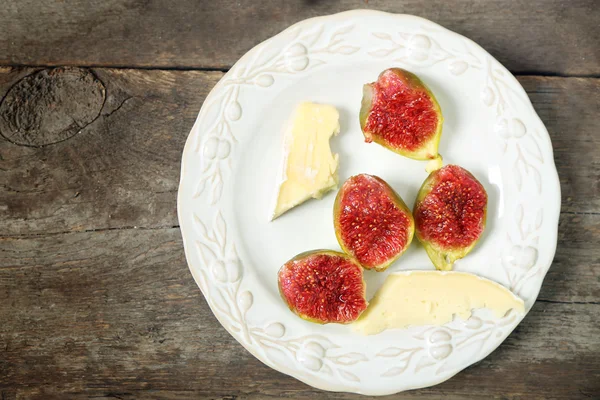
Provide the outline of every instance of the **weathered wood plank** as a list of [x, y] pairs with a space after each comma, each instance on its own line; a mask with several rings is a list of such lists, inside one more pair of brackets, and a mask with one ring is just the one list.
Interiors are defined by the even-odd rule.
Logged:
[[[40, 148], [19, 146], [0, 138], [0, 234], [13, 234], [83, 230], [129, 226], [176, 226], [176, 193], [178, 185], [181, 153], [188, 133], [207, 93], [222, 76], [221, 72], [174, 72], [118, 70], [95, 70], [96, 74], [106, 87], [106, 101], [98, 119], [83, 128], [81, 132], [63, 142]], [[0, 76], [0, 93], [4, 93], [12, 83], [24, 74], [19, 70], [6, 70]]]
[[278, 0], [250, 1], [209, 1], [181, 0], [173, 3], [156, 0], [110, 0], [92, 3], [82, 0], [63, 2], [41, 2], [34, 0], [5, 0], [0, 10], [0, 64], [155, 67], [228, 68], [250, 48], [294, 23], [306, 18], [359, 8], [371, 8], [390, 12], [414, 14], [430, 19], [475, 40], [511, 70], [517, 72], [581, 75], [600, 74], [599, 25], [600, 11], [595, 0], [577, 0], [566, 3], [562, 0], [500, 1], [461, 0], [449, 3], [443, 0], [430, 1], [410, 0], [399, 2], [391, 0], [283, 1]]
[[559, 221], [558, 242], [554, 261], [547, 274], [538, 298], [545, 301], [562, 302], [591, 302], [600, 304], [600, 256], [598, 252], [598, 243], [600, 243], [600, 215], [580, 215], [562, 213]]
[[600, 141], [600, 136], [597, 128], [600, 124], [600, 79], [561, 78], [543, 77], [519, 77], [520, 82], [527, 92], [536, 110], [550, 134], [554, 151], [554, 157], [561, 184], [562, 210], [568, 212], [600, 212]]
[[[117, 69], [93, 69], [94, 74], [103, 82], [106, 92], [106, 101], [99, 117], [79, 133], [65, 141], [41, 148], [19, 146], [0, 138], [0, 235], [12, 235], [127, 227], [160, 227], [176, 225], [176, 192], [178, 184], [181, 152], [188, 133], [207, 93], [222, 76], [220, 72], [126, 70]], [[551, 135], [562, 188], [563, 212], [600, 212], [600, 136], [596, 134], [600, 116], [600, 79], [519, 77]], [[4, 68], [0, 72], [0, 96], [4, 95], [19, 79], [36, 70]]]
[[[320, 392], [268, 368], [248, 354], [215, 320], [187, 270], [178, 229], [132, 229], [43, 235], [31, 238], [4, 238], [0, 240], [0, 328], [0, 390], [9, 398], [108, 398], [119, 396], [124, 399], [145, 398], [163, 399], [240, 397], [245, 398], [358, 398], [351, 395]], [[502, 346], [488, 358], [441, 385], [396, 397], [411, 399], [445, 395], [451, 399], [472, 399], [502, 395], [509, 398], [582, 398], [600, 393], [600, 343], [600, 304], [560, 304], [539, 301], [525, 320]], [[600, 217], [595, 217], [596, 235]], [[597, 265], [593, 268], [597, 279], [599, 270]], [[544, 286], [547, 294], [553, 288]]]

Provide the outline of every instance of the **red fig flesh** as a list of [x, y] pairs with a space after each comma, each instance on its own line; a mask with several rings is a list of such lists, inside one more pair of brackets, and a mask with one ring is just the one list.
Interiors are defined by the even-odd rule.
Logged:
[[327, 250], [318, 250], [300, 254], [283, 265], [278, 274], [279, 291], [290, 310], [302, 318], [311, 322], [320, 323], [349, 323], [355, 321], [366, 308], [368, 304], [365, 297], [366, 293], [366, 285], [363, 279], [363, 270], [355, 261], [343, 253]]
[[448, 165], [431, 173], [422, 186], [418, 194], [414, 208], [415, 225], [417, 238], [423, 245], [434, 265], [440, 270], [451, 270], [454, 262], [468, 254], [473, 248], [479, 239], [485, 227], [487, 204], [487, 193], [479, 181], [468, 171], [456, 165]]
[[350, 177], [342, 186], [336, 198], [334, 208], [334, 224], [337, 238], [340, 245], [345, 252], [355, 258], [364, 268], [382, 271], [402, 255], [412, 240], [414, 232], [414, 222], [411, 212], [401, 198], [385, 181], [378, 177], [365, 174]]
[[383, 71], [375, 82], [363, 86], [363, 96], [360, 113], [360, 122], [366, 142], [375, 142], [391, 150], [407, 157], [419, 160], [435, 159], [438, 155], [438, 146], [442, 130], [443, 118], [440, 107], [432, 92], [414, 73], [398, 68], [393, 68]]

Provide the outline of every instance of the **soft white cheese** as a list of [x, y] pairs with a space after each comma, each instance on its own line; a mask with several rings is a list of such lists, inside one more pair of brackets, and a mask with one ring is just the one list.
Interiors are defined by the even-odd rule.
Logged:
[[334, 106], [304, 102], [297, 106], [292, 116], [284, 138], [283, 160], [280, 172], [279, 186], [276, 195], [276, 199], [271, 218], [273, 220], [285, 212], [311, 198], [320, 199], [324, 193], [337, 187], [338, 179], [337, 175], [338, 163], [338, 154], [332, 154], [329, 143], [329, 139], [340, 132], [339, 119], [339, 114]]
[[470, 317], [473, 309], [486, 308], [492, 310], [497, 318], [504, 316], [511, 308], [520, 313], [524, 313], [524, 302], [506, 288], [492, 281], [469, 273], [433, 271], [414, 271], [391, 274], [377, 293], [367, 309], [353, 325], [354, 329], [361, 334], [368, 335], [376, 334], [390, 328], [403, 328], [415, 325], [442, 325], [451, 321], [454, 315], [466, 321]]

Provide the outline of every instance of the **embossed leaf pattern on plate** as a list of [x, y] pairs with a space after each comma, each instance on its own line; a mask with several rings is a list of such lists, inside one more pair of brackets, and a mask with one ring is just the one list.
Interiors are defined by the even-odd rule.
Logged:
[[354, 382], [360, 382], [360, 378], [345, 368], [369, 360], [364, 354], [357, 352], [338, 352], [334, 354], [330, 350], [341, 348], [322, 335], [310, 335], [298, 337], [288, 333], [283, 322], [272, 322], [265, 326], [254, 326], [246, 319], [246, 314], [253, 305], [253, 293], [249, 290], [244, 290], [241, 285], [244, 270], [233, 243], [228, 237], [227, 225], [220, 211], [218, 210], [212, 223], [213, 230], [209, 229], [206, 223], [197, 216], [193, 216], [194, 225], [201, 240], [196, 241], [196, 248], [201, 262], [199, 284], [212, 310], [220, 316], [223, 324], [242, 342], [247, 346], [258, 346], [270, 361], [277, 365], [284, 366], [295, 360], [309, 373], [315, 373], [325, 371], [331, 374], [336, 374], [342, 378]]
[[[228, 211], [222, 202], [230, 181], [234, 158], [246, 133], [244, 126], [252, 108], [241, 94], [248, 92], [264, 95], [280, 90], [288, 81], [304, 76], [335, 60], [350, 63], [360, 61], [389, 61], [415, 69], [444, 71], [446, 78], [477, 84], [476, 98], [492, 118], [485, 134], [501, 148], [503, 180], [515, 197], [514, 209], [506, 210], [505, 243], [499, 243], [498, 268], [502, 270], [511, 289], [532, 302], [536, 293], [526, 289], [529, 281], [539, 285], [550, 263], [540, 262], [546, 220], [555, 218], [546, 212], [543, 199], [559, 189], [547, 186], [546, 175], [553, 162], [547, 146], [548, 136], [520, 85], [499, 63], [473, 42], [427, 21], [415, 17], [366, 11], [356, 11], [300, 23], [253, 49], [232, 68], [208, 96], [186, 145], [183, 161], [182, 185], [192, 190], [179, 192], [179, 216], [190, 268], [210, 307], [224, 327], [254, 355], [269, 365], [317, 387], [370, 394], [387, 394], [414, 387], [415, 378], [421, 379], [419, 386], [438, 383], [486, 355], [501, 342], [520, 321], [520, 317], [511, 312], [501, 319], [492, 320], [475, 315], [466, 321], [443, 326], [429, 326], [410, 331], [409, 344], [399, 341], [381, 346], [355, 346], [321, 334], [298, 334], [285, 319], [263, 317], [260, 323], [249, 317], [259, 307], [260, 295], [248, 282], [253, 270], [241, 257], [235, 244]], [[393, 24], [365, 23], [365, 18], [393, 19]]]
[[354, 29], [354, 24], [344, 24], [331, 32], [322, 24], [306, 31], [297, 28], [291, 43], [275, 54], [267, 54], [268, 46], [264, 45], [257, 52], [256, 56], [247, 62], [235, 66], [221, 83], [224, 89], [214, 96], [203, 105], [199, 118], [207, 118], [212, 121], [206, 131], [197, 133], [195, 151], [202, 155], [202, 165], [194, 196], [199, 197], [206, 191], [210, 192], [211, 204], [216, 204], [221, 198], [224, 182], [224, 173], [232, 168], [230, 155], [238, 141], [231, 126], [243, 118], [243, 108], [239, 101], [240, 92], [244, 86], [258, 86], [266, 89], [274, 85], [278, 76], [304, 73], [326, 63], [324, 56], [331, 55], [350, 55], [358, 51], [359, 47], [346, 43], [345, 36]]

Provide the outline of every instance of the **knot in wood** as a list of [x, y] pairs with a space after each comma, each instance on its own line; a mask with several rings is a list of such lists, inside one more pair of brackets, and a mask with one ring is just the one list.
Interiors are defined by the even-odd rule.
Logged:
[[105, 87], [89, 70], [78, 68], [53, 68], [39, 71], [20, 80], [10, 88], [0, 105], [0, 134], [9, 141], [15, 144], [24, 146], [39, 147], [56, 143], [69, 139], [78, 133], [98, 117], [105, 101]]

